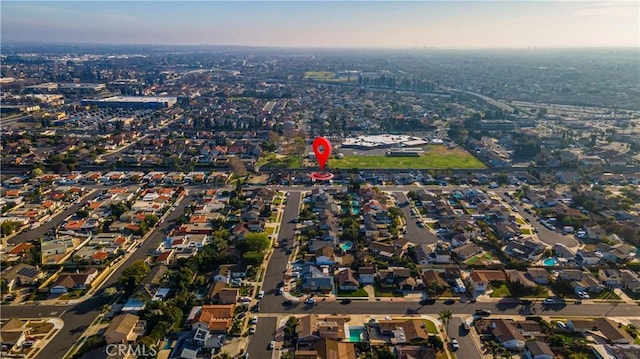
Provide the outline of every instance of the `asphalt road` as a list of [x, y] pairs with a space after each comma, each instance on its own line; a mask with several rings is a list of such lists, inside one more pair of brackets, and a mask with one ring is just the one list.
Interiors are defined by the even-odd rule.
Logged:
[[404, 192], [392, 192], [396, 197], [399, 207], [403, 212], [406, 223], [406, 233], [405, 237], [409, 242], [417, 244], [435, 244], [438, 240], [437, 236], [431, 232], [426, 228], [421, 228], [415, 223], [419, 218], [411, 214], [411, 205], [399, 205], [409, 200]]
[[[450, 321], [447, 333], [449, 340], [455, 338], [459, 344], [459, 349], [453, 352], [456, 358], [473, 359], [481, 359], [482, 357], [470, 333], [461, 328], [462, 318], [456, 317], [452, 317]], [[449, 343], [445, 344], [449, 346]], [[476, 330], [472, 328], [471, 330]]]
[[268, 349], [269, 342], [275, 339], [277, 319], [274, 315], [273, 317], [260, 317], [256, 326], [256, 334], [251, 335], [247, 351], [249, 354], [249, 358], [266, 359], [271, 357], [272, 351]]
[[261, 301], [261, 311], [266, 312], [275, 313], [282, 310], [283, 297], [278, 295], [277, 284], [284, 279], [284, 274], [287, 264], [289, 255], [286, 254], [287, 249], [293, 248], [293, 241], [296, 224], [292, 221], [298, 216], [300, 206], [301, 196], [301, 192], [290, 192], [283, 214], [278, 237], [278, 241], [280, 244], [280, 248], [276, 248], [273, 252], [268, 265], [263, 283], [263, 289], [265, 292], [265, 296]]
[[[350, 304], [342, 304], [338, 301], [318, 301], [312, 309], [301, 303], [295, 304], [289, 307], [279, 307], [274, 311], [262, 310], [266, 315], [275, 314], [285, 315], [306, 314], [310, 313], [317, 314], [405, 314], [412, 312], [437, 316], [440, 311], [447, 309], [452, 311], [454, 315], [475, 313], [475, 309], [489, 309], [496, 315], [528, 315], [516, 302], [498, 302], [456, 303], [452, 305], [445, 305], [442, 300], [433, 305], [421, 305], [416, 302], [407, 302], [399, 298], [392, 301], [379, 301], [373, 302], [353, 300]], [[555, 316], [559, 315], [584, 317], [587, 312], [589, 316], [626, 317], [638, 317], [640, 312], [638, 305], [619, 303], [585, 303], [581, 305], [570, 303], [565, 305], [552, 306], [551, 308], [543, 308], [538, 303], [535, 315], [546, 315]]]
[[[518, 209], [520, 215], [528, 219], [533, 227], [537, 228], [539, 232], [537, 234], [539, 240], [548, 245], [552, 246], [557, 243], [561, 243], [568, 247], [577, 247], [580, 243], [571, 235], [564, 235], [556, 231], [553, 231], [548, 229], [538, 222], [538, 218], [531, 214], [525, 212], [525, 207], [516, 201], [515, 207]], [[506, 193], [512, 191], [500, 189], [495, 191], [500, 197], [508, 203], [513, 201], [507, 197]]]
[[84, 204], [87, 201], [93, 200], [100, 195], [102, 191], [102, 187], [94, 188], [95, 192], [88, 195], [87, 197], [83, 197], [82, 201], [73, 204], [63, 211], [51, 219], [34, 229], [30, 229], [25, 232], [10, 238], [7, 242], [10, 244], [16, 244], [31, 241], [42, 237], [50, 230], [54, 228], [62, 222], [67, 217], [76, 213]]
[[[140, 248], [135, 251], [110, 277], [92, 297], [81, 303], [69, 306], [50, 306], [30, 305], [2, 306], [2, 318], [15, 316], [19, 317], [60, 316], [64, 322], [64, 326], [59, 334], [50, 341], [45, 350], [40, 351], [36, 358], [40, 359], [63, 358], [64, 354], [69, 350], [98, 315], [102, 306], [108, 303], [109, 299], [102, 296], [104, 289], [115, 284], [123, 270], [137, 260], [144, 259], [151, 249], [155, 249], [164, 238], [168, 226], [184, 212], [184, 208], [190, 205], [192, 199], [188, 196], [182, 200], [177, 208], [166, 217], [165, 221], [154, 230]], [[52, 316], [51, 312], [58, 312]]]

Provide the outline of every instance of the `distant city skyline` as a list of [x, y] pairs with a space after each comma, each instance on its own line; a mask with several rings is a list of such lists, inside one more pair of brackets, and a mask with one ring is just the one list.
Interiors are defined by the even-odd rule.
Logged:
[[640, 47], [640, 7], [638, 1], [539, 1], [533, 2], [511, 1], [430, 1], [394, 2], [360, 1], [351, 2], [303, 1], [273, 2], [269, 1], [199, 2], [134, 1], [116, 2], [86, 1], [66, 2], [1, 1], [1, 42], [60, 42], [122, 44], [205, 45], [222, 45], [288, 47], [366, 48], [402, 48], [431, 47], [452, 49], [467, 48], [493, 48]]

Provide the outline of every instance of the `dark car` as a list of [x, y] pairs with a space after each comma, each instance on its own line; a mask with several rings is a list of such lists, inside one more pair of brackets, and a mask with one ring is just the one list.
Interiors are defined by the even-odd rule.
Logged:
[[448, 299], [444, 301], [445, 306], [446, 305], [450, 305], [455, 304], [455, 300], [453, 299]]
[[475, 314], [482, 317], [487, 317], [491, 315], [492, 314], [490, 310], [479, 309], [475, 311]]
[[461, 329], [468, 332], [469, 330], [470, 332], [470, 327], [468, 323], [464, 322], [462, 322], [460, 326]]
[[435, 304], [436, 300], [435, 298], [427, 298], [420, 301], [421, 306], [422, 305], [431, 305]]
[[289, 300], [284, 300], [286, 301], [283, 301], [282, 305], [285, 306], [292, 306], [293, 304], [293, 302]]
[[353, 301], [350, 299], [343, 299], [340, 303], [344, 305], [349, 304]]
[[529, 306], [533, 304], [534, 303], [530, 300], [521, 300], [520, 299], [519, 304], [525, 306]]

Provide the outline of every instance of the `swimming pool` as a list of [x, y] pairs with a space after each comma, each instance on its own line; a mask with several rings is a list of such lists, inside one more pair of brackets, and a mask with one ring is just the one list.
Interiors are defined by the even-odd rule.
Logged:
[[557, 260], [554, 258], [550, 257], [543, 260], [543, 265], [546, 266], [556, 266], [557, 264]]
[[349, 342], [360, 342], [365, 341], [364, 335], [365, 329], [364, 327], [357, 327], [349, 326]]
[[360, 209], [358, 208], [352, 208], [352, 213], [355, 215], [359, 215], [360, 213]]
[[350, 250], [353, 246], [353, 242], [349, 241], [347, 241], [345, 242], [340, 244], [340, 248], [344, 251], [346, 251]]

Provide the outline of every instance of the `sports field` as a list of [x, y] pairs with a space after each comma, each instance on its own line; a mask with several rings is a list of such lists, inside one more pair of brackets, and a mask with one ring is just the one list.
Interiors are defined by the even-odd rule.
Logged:
[[477, 169], [486, 167], [481, 161], [466, 151], [461, 149], [455, 149], [451, 150], [443, 146], [429, 146], [425, 153], [418, 157], [402, 157], [372, 156], [360, 155], [345, 156], [341, 159], [330, 159], [327, 166], [330, 168], [347, 169], [357, 168], [358, 169], [460, 169]]

